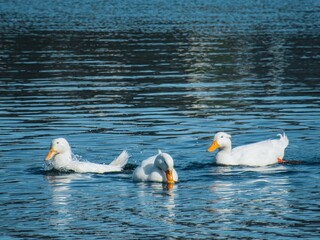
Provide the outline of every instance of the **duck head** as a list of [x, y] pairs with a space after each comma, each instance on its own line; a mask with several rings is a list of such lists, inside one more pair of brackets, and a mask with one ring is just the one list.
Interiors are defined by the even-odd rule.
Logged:
[[222, 149], [226, 148], [230, 148], [231, 150], [231, 135], [228, 134], [223, 132], [219, 132], [215, 134], [214, 138], [212, 143], [208, 149], [208, 152], [212, 152], [216, 150], [218, 148]]
[[71, 154], [71, 148], [69, 144], [66, 139], [62, 138], [59, 138], [52, 140], [51, 146], [49, 151], [45, 159], [45, 160], [49, 161], [48, 160], [52, 159], [55, 155], [60, 154]]
[[162, 153], [159, 149], [159, 152], [155, 160], [155, 164], [164, 172], [165, 172], [167, 180], [167, 183], [171, 184], [174, 183], [173, 172], [174, 166], [174, 162], [172, 158], [169, 154], [165, 153]]

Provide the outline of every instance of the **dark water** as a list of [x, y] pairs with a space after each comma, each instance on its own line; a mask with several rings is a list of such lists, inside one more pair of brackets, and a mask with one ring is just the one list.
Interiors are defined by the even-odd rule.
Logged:
[[[0, 3], [0, 209], [0, 236], [4, 239], [79, 239], [204, 238], [225, 239], [235, 238], [256, 239], [318, 239], [320, 235], [320, 162], [319, 158], [320, 120], [320, 2], [315, 0], [299, 1], [64, 1], [30, 1], [4, 1]], [[221, 167], [214, 164], [214, 154], [205, 152], [217, 130], [232, 133], [234, 146], [275, 137], [284, 130], [291, 140], [284, 159], [302, 161], [298, 164], [278, 165], [258, 168], [236, 167]], [[129, 151], [131, 158], [124, 172], [116, 174], [86, 174], [47, 172], [43, 171], [43, 162], [52, 138], [65, 136], [71, 144], [74, 152], [86, 160], [100, 163], [109, 162], [125, 148]], [[135, 167], [144, 159], [156, 153], [158, 148], [172, 155], [181, 180], [171, 191], [161, 184], [138, 184], [132, 182], [131, 175]]]

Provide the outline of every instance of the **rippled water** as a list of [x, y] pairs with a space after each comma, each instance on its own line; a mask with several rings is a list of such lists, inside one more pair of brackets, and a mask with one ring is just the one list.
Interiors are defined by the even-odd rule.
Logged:
[[[1, 238], [99, 239], [186, 238], [202, 239], [206, 238], [285, 239], [304, 238], [317, 240], [320, 236], [319, 138], [320, 128], [320, 4], [317, 0], [298, 1], [130, 1], [30, 1], [9, 1], [0, 3], [0, 176], [0, 226]], [[234, 146], [275, 137], [284, 130], [291, 140], [284, 159], [301, 161], [298, 163], [257, 168], [239, 167], [222, 167], [214, 164], [214, 154], [205, 152], [217, 130], [231, 133]], [[115, 174], [88, 174], [44, 172], [43, 161], [52, 139], [61, 136], [66, 137], [72, 145], [73, 152], [85, 160], [101, 163], [109, 162], [125, 148], [132, 156], [124, 172]], [[181, 181], [170, 190], [161, 184], [132, 183], [131, 176], [134, 168], [144, 159], [156, 153], [159, 148], [172, 155]]]

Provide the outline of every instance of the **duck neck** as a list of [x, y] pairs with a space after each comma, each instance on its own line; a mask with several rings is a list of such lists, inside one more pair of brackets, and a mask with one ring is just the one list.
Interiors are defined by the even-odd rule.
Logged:
[[163, 161], [162, 161], [158, 158], [157, 157], [155, 161], [155, 165], [158, 169], [162, 170]]
[[56, 156], [56, 159], [67, 161], [65, 160], [70, 161], [72, 160], [72, 156], [71, 152], [67, 151], [68, 152], [60, 153]]
[[230, 145], [224, 146], [225, 147], [220, 147], [221, 152], [230, 153], [232, 149], [231, 143]]

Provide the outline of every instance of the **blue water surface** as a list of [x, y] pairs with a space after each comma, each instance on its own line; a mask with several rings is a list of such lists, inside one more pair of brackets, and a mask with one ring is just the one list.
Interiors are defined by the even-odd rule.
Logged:
[[[320, 122], [320, 2], [316, 0], [298, 1], [206, 1], [167, 1], [163, 0], [139, 1], [78, 1], [49, 1], [30, 0], [26, 1], [2, 1], [0, 5], [0, 238], [7, 239], [275, 239], [319, 239], [320, 235], [320, 160], [319, 156]], [[217, 166], [214, 161], [215, 154], [206, 152], [216, 131], [225, 131], [232, 135], [233, 147], [272, 138], [283, 131], [288, 135], [290, 143], [284, 158], [295, 163], [260, 167]], [[101, 163], [109, 163], [125, 148], [131, 155], [129, 163], [122, 173], [97, 174], [62, 173], [44, 170], [44, 158], [48, 152], [51, 140], [57, 137], [66, 137], [80, 159]], [[172, 154], [180, 181], [170, 190], [165, 184], [151, 183], [134, 183], [131, 178], [133, 170], [143, 160], [157, 153], [158, 149]]]

